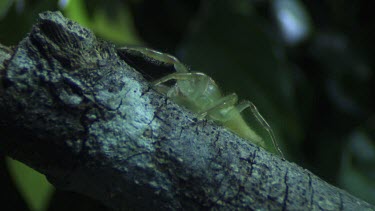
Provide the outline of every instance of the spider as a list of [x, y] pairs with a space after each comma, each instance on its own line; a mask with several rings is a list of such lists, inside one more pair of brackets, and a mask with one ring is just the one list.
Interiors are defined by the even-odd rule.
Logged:
[[[173, 66], [176, 72], [167, 75], [152, 82], [154, 88], [159, 92], [164, 94], [178, 104], [183, 106], [196, 113], [200, 119], [207, 118], [213, 120], [218, 123], [223, 125], [241, 137], [266, 149], [265, 143], [261, 137], [248, 125], [241, 115], [242, 110], [250, 108], [256, 119], [268, 133], [272, 141], [274, 146], [282, 158], [284, 158], [283, 154], [277, 144], [275, 136], [272, 129], [265, 119], [260, 113], [254, 104], [250, 101], [243, 101], [238, 103], [238, 96], [234, 93], [224, 96], [215, 82], [212, 78], [205, 74], [200, 72], [189, 72], [187, 67], [183, 64], [175, 57], [169, 54], [143, 47], [121, 47], [118, 52], [126, 51], [135, 54], [140, 54], [148, 59], [154, 60], [159, 63], [164, 63]], [[176, 81], [172, 86], [165, 85], [170, 81]]]

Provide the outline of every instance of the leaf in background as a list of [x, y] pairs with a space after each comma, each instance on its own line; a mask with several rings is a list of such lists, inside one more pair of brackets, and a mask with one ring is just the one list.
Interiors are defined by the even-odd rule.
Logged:
[[9, 171], [6, 162], [6, 156], [0, 153], [0, 188], [1, 186], [0, 193], [1, 197], [0, 198], [1, 210], [22, 210], [26, 211], [29, 210], [27, 205], [17, 188], [11, 177], [11, 175], [9, 175]]
[[10, 158], [7, 158], [7, 165], [10, 173], [13, 179], [21, 194], [31, 210], [38, 211], [42, 211], [47, 209], [49, 204], [50, 198], [54, 190], [53, 186], [46, 180], [45, 176], [34, 170], [24, 164]]
[[84, 0], [75, 0], [66, 2], [63, 9], [65, 15], [69, 18], [76, 21], [81, 24], [89, 28], [95, 32], [99, 36], [107, 40], [110, 40], [118, 44], [138, 44], [138, 45], [142, 43], [137, 34], [133, 24], [133, 20], [129, 10], [125, 4], [113, 3], [116, 4], [120, 4], [115, 7], [113, 7], [110, 14], [103, 8], [99, 7], [95, 7], [93, 12], [91, 12], [92, 16], [90, 16], [85, 5]]
[[68, 18], [73, 20], [86, 27], [90, 27], [90, 21], [89, 16], [87, 10], [85, 6], [84, 0], [75, 0], [73, 1], [69, 0], [67, 1], [63, 1], [65, 2], [60, 1], [60, 6], [64, 12], [64, 15]]
[[[32, 26], [38, 18], [38, 13], [48, 10], [52, 11], [56, 9], [56, 1], [46, 0], [31, 1], [21, 0], [14, 0], [13, 4], [4, 17], [0, 20], [0, 42], [5, 45], [17, 45], [30, 31]], [[1, 7], [4, 0], [0, 0], [0, 10], [5, 8]]]
[[341, 170], [339, 176], [340, 185], [355, 195], [366, 200], [371, 203], [375, 203], [375, 147], [374, 140], [371, 140], [370, 136], [366, 133], [362, 131], [354, 131], [349, 137], [349, 142], [343, 152], [341, 163]]
[[0, 3], [0, 20], [6, 15], [9, 9], [13, 2], [13, 0], [1, 0]]
[[304, 40], [308, 36], [310, 35], [311, 31], [311, 22], [307, 11], [302, 3], [298, 0], [279, 0], [277, 1], [272, 1], [273, 7], [273, 12], [278, 23], [278, 25], [286, 43], [293, 45], [297, 44]]
[[142, 42], [138, 37], [134, 28], [132, 17], [128, 9], [124, 6], [115, 8], [114, 14], [115, 18], [110, 18], [107, 13], [103, 10], [97, 9], [94, 13], [93, 21], [92, 26], [93, 24], [93, 30], [98, 33], [98, 35], [110, 40], [116, 43], [123, 44], [135, 44], [140, 45]]

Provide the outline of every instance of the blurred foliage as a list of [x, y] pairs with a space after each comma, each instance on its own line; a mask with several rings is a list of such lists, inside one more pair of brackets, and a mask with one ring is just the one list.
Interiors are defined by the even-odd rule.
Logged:
[[[375, 104], [374, 48], [375, 22], [372, 12], [375, 1], [342, 1], [334, 0], [324, 1], [290, 0], [271, 1], [261, 0], [194, 0], [186, 1], [164, 0], [145, 0], [111, 1], [97, 0], [87, 1], [81, 0], [69, 1], [33, 0], [27, 1], [17, 0], [2, 0], [0, 7], [0, 42], [7, 45], [16, 45], [30, 29], [36, 18], [38, 13], [47, 10], [62, 10], [65, 15], [92, 29], [97, 35], [120, 45], [127, 44], [140, 44], [176, 55], [193, 70], [208, 73], [226, 93], [236, 92], [243, 99], [248, 99], [254, 102], [273, 128], [284, 153], [288, 159], [310, 170], [332, 184], [338, 186], [371, 203], [375, 203]], [[51, 203], [57, 203], [62, 201], [55, 198]], [[18, 194], [13, 194], [15, 199], [19, 199]]]
[[29, 167], [24, 164], [12, 159], [7, 158], [7, 162], [9, 171], [14, 181], [26, 203], [31, 210], [46, 210], [53, 192], [53, 186], [46, 181], [45, 176], [35, 171]]

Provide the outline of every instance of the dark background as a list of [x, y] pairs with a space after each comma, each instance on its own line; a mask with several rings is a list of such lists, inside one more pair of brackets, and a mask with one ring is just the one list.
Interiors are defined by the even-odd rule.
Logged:
[[[36, 0], [23, 1], [1, 0], [0, 7], [0, 43], [8, 46], [15, 45], [25, 36], [35, 21], [39, 12], [50, 10], [60, 10], [67, 17], [77, 21], [93, 30], [101, 38], [112, 41], [118, 45], [142, 45], [175, 55], [192, 70], [207, 73], [219, 84], [224, 93], [236, 92], [241, 98], [252, 100], [272, 126], [286, 158], [308, 169], [328, 182], [345, 190], [371, 203], [375, 204], [375, 92], [374, 49], [375, 22], [373, 13], [374, 1], [359, 1], [340, 0], [318, 1], [286, 0], [275, 1], [257, 0], [188, 0], [184, 1], [168, 0], [135, 0], [129, 1], [75, 0], [64, 6], [64, 1]], [[6, 196], [0, 206], [25, 210], [30, 203], [23, 199], [24, 192], [14, 175], [18, 171], [12, 171], [8, 174], [8, 168], [18, 169], [13, 162], [0, 159], [0, 189]], [[105, 209], [78, 194], [57, 191], [45, 203], [48, 210], [80, 209]]]

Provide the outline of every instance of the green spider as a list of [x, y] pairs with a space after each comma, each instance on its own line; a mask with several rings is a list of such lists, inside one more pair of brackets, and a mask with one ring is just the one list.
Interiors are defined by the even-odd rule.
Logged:
[[[250, 108], [253, 114], [257, 120], [268, 133], [276, 149], [284, 159], [283, 154], [277, 144], [275, 136], [271, 127], [260, 113], [254, 104], [250, 101], [244, 101], [238, 104], [238, 96], [234, 93], [224, 96], [218, 86], [212, 78], [201, 72], [189, 72], [186, 66], [184, 65], [174, 56], [144, 47], [123, 47], [118, 49], [118, 52], [125, 52], [128, 54], [140, 54], [144, 57], [162, 63], [168, 64], [173, 66], [176, 72], [172, 73], [154, 81], [153, 86], [156, 90], [164, 94], [178, 104], [183, 106], [196, 113], [200, 119], [207, 118], [213, 120], [218, 123], [223, 125], [241, 137], [266, 149], [265, 143], [259, 135], [255, 133], [253, 129], [249, 126], [240, 114], [245, 109]], [[164, 84], [172, 80], [176, 81], [174, 85], [170, 86]]]

